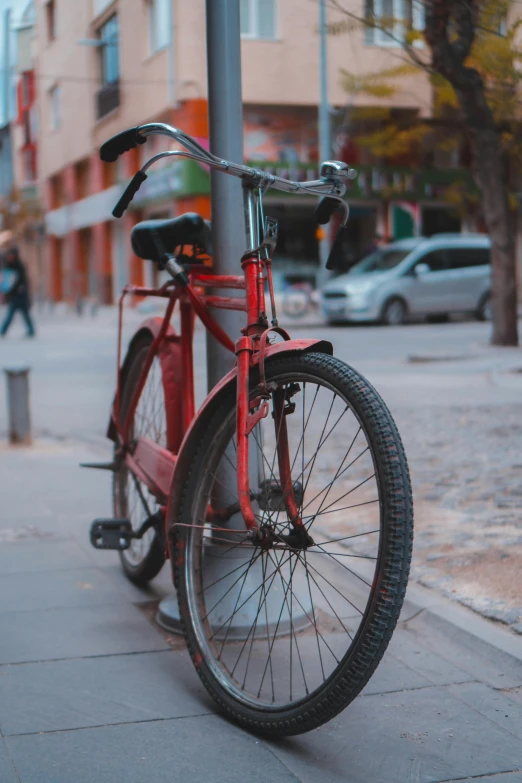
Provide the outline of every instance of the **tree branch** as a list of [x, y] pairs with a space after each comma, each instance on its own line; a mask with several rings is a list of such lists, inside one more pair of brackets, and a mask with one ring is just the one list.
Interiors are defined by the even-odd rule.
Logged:
[[415, 65], [428, 73], [433, 74], [435, 71], [430, 64], [422, 60], [414, 48], [404, 40], [395, 35], [389, 28], [379, 23], [378, 19], [374, 14], [370, 22], [366, 17], [362, 17], [345, 8], [338, 0], [327, 0], [327, 5], [334, 10], [338, 11], [359, 24], [363, 28], [365, 27], [383, 32], [389, 37], [391, 41], [400, 45], [410, 59]]

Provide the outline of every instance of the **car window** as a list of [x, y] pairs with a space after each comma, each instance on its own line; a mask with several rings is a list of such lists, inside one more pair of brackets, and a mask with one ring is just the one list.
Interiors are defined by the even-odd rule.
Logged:
[[448, 262], [445, 251], [440, 250], [436, 250], [427, 253], [419, 259], [415, 265], [416, 266], [420, 264], [426, 264], [430, 267], [430, 271], [435, 272], [443, 271], [448, 269]]
[[490, 250], [486, 248], [475, 248], [471, 247], [467, 248], [451, 248], [447, 250], [449, 261], [449, 269], [461, 269], [488, 265], [490, 262]]
[[349, 272], [350, 275], [358, 275], [376, 272], [384, 272], [392, 269], [397, 266], [411, 253], [411, 249], [390, 249], [384, 248], [376, 251], [357, 263]]

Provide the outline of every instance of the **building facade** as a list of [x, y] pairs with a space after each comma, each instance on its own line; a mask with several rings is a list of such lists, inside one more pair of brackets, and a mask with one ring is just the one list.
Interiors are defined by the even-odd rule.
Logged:
[[[210, 218], [209, 177], [206, 170], [193, 161], [177, 161], [152, 171], [123, 219], [116, 221], [110, 215], [125, 183], [147, 157], [164, 149], [165, 140], [156, 137], [112, 164], [102, 164], [97, 153], [103, 141], [129, 126], [163, 120], [181, 128], [204, 144], [208, 144], [207, 91], [205, 44], [205, 0], [38, 0], [31, 46], [39, 126], [37, 147], [31, 152], [32, 137], [26, 140], [20, 160], [36, 160], [45, 220], [44, 279], [48, 298], [73, 302], [89, 296], [103, 303], [115, 302], [124, 283], [154, 282], [153, 267], [132, 255], [128, 236], [133, 225], [143, 218], [172, 216], [191, 210]], [[245, 160], [294, 179], [316, 179], [318, 167], [317, 112], [319, 101], [319, 65], [318, 4], [301, 0], [241, 0]], [[431, 222], [447, 230], [455, 220], [443, 202], [444, 187], [454, 176], [452, 169], [423, 171], [407, 165], [385, 166], [353, 149], [346, 118], [356, 107], [389, 107], [392, 101], [347, 94], [339, 74], [344, 65], [362, 74], [389, 67], [397, 61], [394, 41], [360, 29], [347, 36], [331, 36], [328, 42], [329, 98], [333, 120], [333, 155], [357, 163], [362, 174], [348, 195], [352, 212], [348, 253], [359, 257], [370, 243], [376, 230], [391, 237], [422, 230], [431, 211], [439, 217]], [[318, 242], [313, 215], [315, 201], [267, 194], [266, 202], [269, 213], [280, 219], [280, 240], [275, 259], [275, 274], [316, 276], [318, 265]], [[420, 117], [430, 113], [431, 92], [427, 79], [421, 74], [405, 78], [392, 102], [395, 109]], [[350, 0], [356, 13], [362, 13], [363, 0]], [[408, 13], [408, 1], [399, 3], [402, 13]], [[23, 70], [19, 80], [32, 78]], [[329, 22], [339, 18], [329, 10]]]

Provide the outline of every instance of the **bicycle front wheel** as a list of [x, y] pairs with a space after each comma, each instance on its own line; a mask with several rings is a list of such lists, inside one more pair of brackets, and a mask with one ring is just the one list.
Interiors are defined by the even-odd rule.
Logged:
[[[238, 507], [236, 488], [235, 388], [224, 402], [221, 398], [193, 454], [180, 507], [174, 570], [185, 636], [195, 667], [209, 692], [230, 717], [251, 730], [277, 736], [302, 733], [323, 724], [345, 708], [367, 683], [384, 653], [400, 613], [410, 565], [413, 528], [412, 498], [406, 458], [392, 417], [378, 394], [362, 376], [334, 357], [313, 353], [285, 355], [267, 362], [266, 373], [273, 394], [283, 395], [294, 498], [311, 539], [297, 543], [279, 475], [277, 444], [281, 435], [281, 416], [266, 416], [250, 435], [250, 484], [252, 503], [260, 528], [270, 532], [270, 546], [254, 544], [247, 536]], [[251, 400], [258, 396], [257, 379], [252, 379]]]

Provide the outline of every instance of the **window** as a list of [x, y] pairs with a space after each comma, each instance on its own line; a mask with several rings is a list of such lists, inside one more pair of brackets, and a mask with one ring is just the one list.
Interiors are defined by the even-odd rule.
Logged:
[[55, 209], [61, 206], [65, 203], [65, 195], [63, 177], [61, 174], [57, 174], [50, 178], [50, 205], [51, 209]]
[[61, 89], [59, 85], [55, 85], [49, 90], [50, 110], [50, 126], [51, 130], [57, 130], [61, 124]]
[[354, 276], [366, 274], [372, 272], [386, 272], [396, 267], [411, 253], [411, 249], [398, 250], [383, 248], [372, 253], [358, 263], [350, 269], [349, 274]]
[[49, 42], [53, 41], [56, 37], [57, 30], [56, 29], [56, 4], [55, 0], [47, 0], [45, 11], [46, 15], [47, 37]]
[[462, 269], [474, 267], [485, 266], [490, 263], [490, 251], [486, 248], [473, 248], [452, 248], [447, 251], [449, 258], [449, 268], [453, 270], [456, 269]]
[[492, 28], [499, 36], [506, 37], [508, 30], [508, 22], [506, 14], [501, 11], [493, 20]]
[[425, 264], [429, 267], [431, 272], [440, 272], [448, 269], [448, 263], [445, 251], [438, 250], [440, 251], [433, 251], [428, 253], [419, 259], [416, 265]]
[[240, 10], [241, 30], [241, 34], [246, 37], [272, 39], [276, 37], [275, 0], [241, 0]]
[[120, 104], [119, 69], [119, 20], [118, 15], [114, 14], [99, 28], [98, 33], [101, 44], [99, 48], [101, 79], [101, 87], [96, 94], [96, 110], [97, 118], [100, 119], [116, 109]]
[[[403, 39], [407, 30], [412, 30], [420, 31], [424, 29], [424, 6], [422, 0], [364, 0], [364, 11], [365, 19], [369, 22], [369, 26], [365, 27], [365, 40], [366, 44], [374, 45], [389, 46], [399, 45]], [[372, 22], [375, 26], [371, 26]]]
[[33, 183], [37, 179], [36, 164], [36, 152], [34, 147], [28, 147], [22, 151], [23, 171], [24, 183]]
[[99, 32], [101, 43], [100, 51], [101, 61], [101, 77], [103, 86], [117, 83], [119, 79], [119, 22], [117, 14], [111, 17], [100, 27]]
[[77, 194], [79, 199], [82, 199], [90, 195], [90, 163], [88, 159], [86, 159], [79, 162], [75, 165], [75, 170]]
[[149, 52], [152, 54], [166, 47], [170, 44], [171, 36], [171, 6], [172, 0], [148, 0], [148, 17], [149, 39]]

